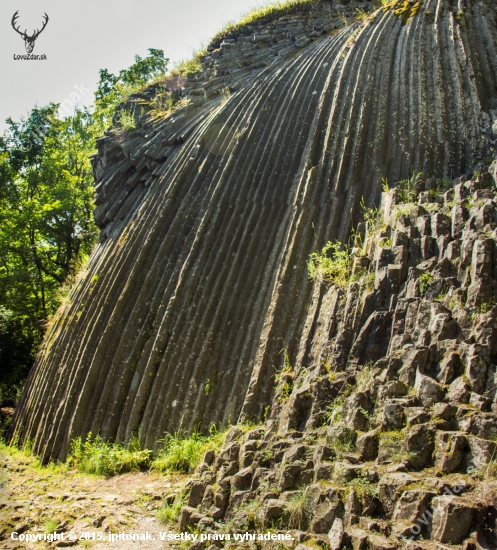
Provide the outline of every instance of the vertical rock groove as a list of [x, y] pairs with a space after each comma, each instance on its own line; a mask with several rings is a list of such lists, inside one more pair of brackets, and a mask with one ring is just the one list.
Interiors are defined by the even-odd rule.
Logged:
[[426, 0], [422, 13], [405, 24], [390, 12], [378, 11], [369, 21], [357, 21], [294, 52], [248, 79], [225, 101], [218, 93], [159, 122], [141, 121], [137, 133], [110, 134], [100, 141], [95, 167], [97, 200], [96, 221], [104, 229], [86, 269], [71, 292], [71, 304], [55, 318], [17, 408], [12, 429], [46, 460], [65, 457], [71, 438], [93, 431], [108, 439], [126, 441], [136, 432], [144, 446], [152, 447], [165, 433], [262, 416], [271, 398], [273, 366], [282, 361], [281, 349], [286, 348], [292, 361], [307, 354], [299, 349], [313, 288], [308, 281], [306, 262], [309, 253], [333, 239], [346, 240], [359, 212], [361, 196], [370, 206], [379, 199], [381, 176], [395, 182], [414, 169], [436, 177], [462, 174], [484, 157], [492, 141], [497, 105], [496, 13], [491, 1], [467, 2], [463, 18], [456, 15], [455, 1]]

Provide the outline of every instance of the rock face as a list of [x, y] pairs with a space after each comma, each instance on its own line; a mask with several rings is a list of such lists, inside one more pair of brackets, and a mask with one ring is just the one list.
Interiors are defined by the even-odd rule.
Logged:
[[[135, 131], [109, 133], [99, 141], [94, 165], [96, 184], [96, 221], [102, 232], [85, 274], [71, 292], [71, 303], [56, 316], [15, 413], [11, 429], [21, 441], [30, 441], [44, 461], [66, 457], [72, 437], [99, 432], [103, 438], [126, 442], [136, 433], [143, 445], [152, 448], [165, 433], [279, 414], [281, 430], [309, 428], [323, 420], [325, 400], [314, 395], [336, 396], [363, 364], [373, 363], [382, 383], [414, 384], [432, 405], [442, 400], [458, 405], [469, 403], [481, 410], [476, 416], [445, 420], [452, 428], [482, 439], [493, 427], [486, 391], [494, 375], [494, 318], [484, 317], [477, 328], [478, 345], [471, 341], [469, 321], [449, 306], [453, 299], [474, 309], [490, 303], [496, 293], [493, 252], [496, 212], [491, 174], [461, 178], [438, 212], [429, 203], [435, 190], [427, 178], [417, 204], [406, 211], [393, 191], [383, 196], [386, 227], [381, 247], [370, 240], [365, 255], [355, 261], [375, 278], [373, 292], [364, 279], [342, 289], [309, 282], [306, 263], [309, 254], [334, 238], [345, 242], [361, 216], [360, 202], [378, 204], [383, 176], [391, 182], [407, 177], [412, 166], [429, 177], [468, 175], [477, 160], [486, 158], [497, 132], [497, 40], [495, 3], [489, 0], [460, 5], [448, 0], [426, 0], [421, 11], [408, 21], [386, 9], [343, 25], [339, 15], [370, 4], [320, 2], [300, 14], [250, 27], [210, 47], [201, 74], [186, 81], [184, 95], [191, 102], [159, 121], [141, 110]], [[433, 459], [436, 429], [419, 414], [409, 417], [408, 409], [425, 405], [393, 388], [384, 422], [394, 430], [412, 422], [405, 446], [398, 449], [414, 467], [423, 467]], [[282, 402], [281, 412], [271, 405], [274, 392], [274, 367], [306, 364], [310, 373]], [[374, 412], [373, 387], [365, 387], [342, 410], [352, 428], [367, 432]], [[313, 469], [296, 460], [282, 483], [297, 483], [313, 474]], [[395, 452], [395, 442], [379, 439], [380, 454]], [[338, 373], [323, 389], [318, 382], [328, 370]], [[365, 457], [377, 452], [374, 440], [361, 447]], [[242, 464], [249, 465], [253, 450], [246, 448]], [[153, 97], [153, 87], [140, 99]], [[477, 450], [463, 460], [476, 460]]]
[[[229, 521], [243, 529], [296, 529], [294, 547], [308, 547], [305, 542], [312, 539], [336, 549], [426, 549], [464, 543], [462, 548], [496, 548], [495, 525], [497, 494], [496, 444], [497, 424], [497, 351], [494, 338], [497, 327], [497, 220], [473, 229], [474, 219], [483, 211], [497, 206], [497, 180], [490, 176], [497, 167], [497, 160], [487, 167], [449, 182], [417, 181], [419, 193], [405, 194], [407, 183], [383, 193], [380, 212], [366, 223], [365, 236], [356, 238], [356, 258], [369, 259], [352, 265], [368, 265], [367, 271], [350, 271], [348, 284], [327, 286], [317, 279], [305, 326], [315, 326], [311, 345], [306, 335], [301, 340], [298, 365], [276, 374], [277, 384], [268, 419], [258, 428], [230, 427], [223, 447], [198, 468], [188, 502], [206, 502], [207, 487], [229, 483], [231, 490], [215, 503], [194, 512], [186, 506], [183, 513], [194, 518], [191, 526], [201, 521]], [[452, 226], [436, 239], [431, 235], [454, 208], [467, 208], [470, 215], [455, 239]], [[470, 289], [480, 285], [478, 272], [490, 264], [486, 280], [492, 299], [471, 304]], [[380, 333], [386, 351], [374, 358], [376, 333]], [[433, 247], [423, 249], [422, 240], [433, 237]], [[453, 257], [456, 243], [467, 254]], [[396, 270], [383, 261], [396, 256]], [[226, 527], [220, 523], [211, 525], [213, 533]], [[476, 197], [487, 197], [482, 205]], [[480, 375], [470, 376], [475, 367]], [[421, 237], [420, 227], [428, 232]]]

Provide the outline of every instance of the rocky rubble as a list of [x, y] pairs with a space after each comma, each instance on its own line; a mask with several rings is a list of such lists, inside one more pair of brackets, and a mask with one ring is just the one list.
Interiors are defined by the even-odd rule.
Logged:
[[278, 386], [266, 424], [248, 431], [241, 426], [232, 427], [219, 454], [208, 452], [191, 485], [188, 506], [181, 510], [180, 529], [202, 525], [206, 530], [233, 529], [291, 529], [298, 550], [319, 546], [334, 549], [423, 549], [446, 544], [467, 549], [497, 548], [496, 523], [497, 365], [497, 161], [487, 169], [482, 167], [449, 183], [412, 177], [413, 189], [395, 187], [383, 193], [380, 210], [359, 226], [355, 234], [354, 269], [347, 287], [327, 286], [316, 280], [315, 303], [308, 308], [315, 331], [312, 345], [301, 355], [302, 363], [316, 366], [287, 367], [277, 374]]

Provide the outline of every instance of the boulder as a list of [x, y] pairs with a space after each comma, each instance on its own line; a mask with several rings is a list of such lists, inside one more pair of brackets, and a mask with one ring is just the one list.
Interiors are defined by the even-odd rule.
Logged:
[[192, 516], [196, 517], [197, 511], [195, 508], [185, 506], [181, 508], [179, 522], [179, 529], [181, 532], [186, 531], [187, 527], [193, 525]]
[[190, 487], [190, 492], [188, 500], [188, 507], [196, 508], [202, 501], [204, 494], [205, 488], [205, 484], [199, 481], [193, 481]]
[[446, 395], [447, 398], [450, 403], [461, 404], [468, 403], [470, 398], [470, 394], [469, 387], [464, 377], [461, 376], [455, 379], [450, 385]]
[[420, 373], [418, 369], [416, 375], [415, 384], [414, 386], [420, 401], [425, 406], [430, 406], [440, 401], [442, 401], [444, 393], [442, 386], [433, 379]]
[[307, 446], [302, 444], [295, 444], [285, 451], [283, 458], [285, 462], [290, 463], [295, 462], [301, 459], [307, 450]]
[[485, 470], [488, 464], [497, 457], [497, 445], [495, 442], [479, 438], [468, 434], [467, 439], [470, 451], [467, 457], [467, 467], [479, 470]]
[[435, 430], [431, 424], [421, 424], [415, 426], [409, 430], [402, 445], [402, 449], [409, 457], [408, 462], [409, 466], [415, 469], [422, 469], [431, 463], [434, 447]]
[[383, 410], [382, 417], [382, 428], [385, 430], [393, 430], [398, 429], [404, 426], [405, 422], [405, 418], [404, 409], [405, 401], [398, 399], [390, 399], [385, 402]]
[[431, 538], [436, 541], [443, 543], [459, 544], [465, 539], [469, 532], [473, 516], [473, 510], [461, 497], [445, 495], [433, 499], [433, 517]]
[[393, 514], [393, 520], [404, 520], [415, 524], [421, 516], [429, 509], [432, 499], [436, 496], [436, 492], [423, 489], [415, 489], [404, 491], [396, 503]]
[[423, 424], [430, 421], [431, 418], [428, 410], [423, 407], [410, 407], [405, 409], [405, 413], [407, 418], [407, 426], [411, 427], [418, 424]]
[[306, 496], [308, 495], [311, 503], [312, 515], [310, 522], [310, 530], [315, 533], [328, 533], [332, 527], [336, 519], [342, 516], [343, 512], [343, 505], [337, 492], [333, 490], [323, 491], [319, 489], [319, 492], [313, 491], [310, 486], [306, 492]]
[[395, 503], [402, 493], [402, 488], [419, 481], [419, 479], [407, 473], [395, 472], [397, 473], [391, 473], [386, 475], [379, 480], [378, 487], [378, 495], [387, 515], [392, 515], [394, 511]]
[[376, 429], [363, 434], [357, 438], [356, 445], [356, 450], [359, 454], [361, 460], [365, 461], [369, 461], [377, 459], [379, 448], [379, 438], [380, 430]]
[[411, 387], [414, 386], [417, 371], [424, 372], [425, 367], [429, 356], [429, 351], [427, 347], [419, 348], [412, 347], [405, 351], [401, 358], [401, 366], [399, 372], [399, 380]]
[[232, 492], [243, 490], [246, 490], [250, 489], [254, 472], [251, 467], [247, 467], [232, 476], [231, 487]]
[[330, 550], [342, 550], [342, 544], [344, 533], [344, 527], [343, 522], [341, 518], [335, 518], [333, 522], [332, 526], [328, 534]]
[[321, 480], [331, 480], [334, 468], [334, 462], [324, 462], [324, 461], [317, 464], [315, 468], [314, 477], [314, 482]]
[[451, 218], [442, 213], [436, 212], [431, 218], [431, 235], [436, 238], [441, 236], [450, 235], [451, 231]]
[[459, 353], [452, 351], [448, 352], [441, 362], [438, 370], [437, 379], [441, 384], [450, 384], [454, 379], [454, 378], [462, 373], [461, 359]]
[[264, 514], [266, 520], [270, 520], [277, 519], [283, 516], [285, 510], [286, 504], [284, 500], [274, 499], [270, 499], [266, 501], [266, 505], [265, 509]]
[[457, 432], [437, 432], [436, 437], [435, 465], [442, 473], [450, 473], [458, 470], [463, 465], [464, 451], [467, 441], [465, 434]]
[[486, 384], [486, 377], [488, 366], [487, 361], [472, 348], [472, 353], [466, 357], [466, 364], [465, 373], [473, 391], [477, 393], [482, 393]]
[[286, 465], [282, 470], [278, 486], [278, 490], [281, 492], [293, 488], [295, 484], [296, 480], [298, 476], [302, 470], [302, 464], [298, 463]]
[[454, 418], [457, 411], [457, 407], [453, 405], [446, 403], [436, 403], [433, 408], [433, 418], [436, 420], [451, 420]]

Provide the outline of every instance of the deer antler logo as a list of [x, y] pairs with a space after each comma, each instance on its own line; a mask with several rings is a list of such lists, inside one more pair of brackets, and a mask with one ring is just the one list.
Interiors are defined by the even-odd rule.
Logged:
[[41, 30], [35, 30], [31, 36], [27, 34], [27, 29], [23, 32], [20, 31], [18, 27], [16, 27], [17, 19], [19, 15], [19, 11], [16, 11], [12, 19], [12, 25], [15, 31], [19, 33], [25, 42], [25, 46], [27, 53], [32, 53], [35, 45], [35, 42], [39, 35], [45, 28], [49, 20], [48, 16], [45, 12]]

